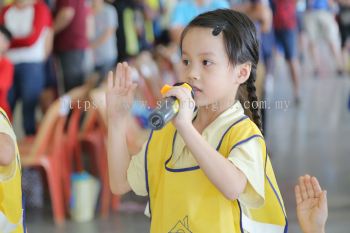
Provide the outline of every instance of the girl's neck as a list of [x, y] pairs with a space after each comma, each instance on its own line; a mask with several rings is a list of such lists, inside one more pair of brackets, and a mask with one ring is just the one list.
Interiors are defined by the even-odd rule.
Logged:
[[200, 133], [216, 119], [220, 115], [236, 103], [236, 99], [235, 101], [228, 102], [224, 105], [225, 104], [214, 104], [207, 106], [203, 106], [198, 108], [197, 116], [194, 122], [194, 125], [196, 128]]

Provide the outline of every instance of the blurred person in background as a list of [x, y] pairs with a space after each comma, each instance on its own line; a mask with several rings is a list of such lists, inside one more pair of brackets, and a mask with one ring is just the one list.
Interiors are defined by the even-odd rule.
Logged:
[[9, 30], [4, 26], [0, 26], [0, 108], [3, 108], [7, 115], [8, 115], [11, 120], [12, 118], [12, 114], [10, 106], [8, 102], [8, 93], [11, 87], [12, 87], [13, 79], [14, 68], [12, 64], [9, 59], [5, 56], [5, 53], [9, 47], [12, 36]]
[[327, 195], [327, 191], [322, 189], [316, 177], [312, 177], [308, 175], [305, 175], [298, 178], [298, 183], [295, 187], [295, 194], [296, 204], [297, 216], [301, 229], [303, 233], [325, 233], [325, 227], [328, 216]]
[[319, 74], [322, 66], [318, 52], [316, 48], [320, 41], [320, 39], [324, 39], [329, 47], [332, 54], [336, 63], [336, 70], [338, 75], [342, 75], [344, 69], [341, 55], [341, 51], [339, 35], [339, 29], [337, 23], [336, 23], [334, 14], [330, 10], [331, 7], [328, 0], [307, 0], [307, 10], [305, 14], [305, 27], [310, 43], [309, 43], [311, 55], [312, 55], [315, 69], [314, 71], [315, 75]]
[[[44, 88], [40, 96], [40, 107], [43, 114], [47, 111], [50, 106], [58, 96], [57, 74], [57, 70], [55, 65], [54, 58], [52, 52], [53, 44], [53, 40], [49, 40], [51, 41], [50, 45], [48, 45], [47, 50], [49, 53], [46, 55], [48, 56], [44, 66], [45, 73], [45, 77]], [[53, 32], [52, 34], [51, 33], [53, 39]]]
[[177, 3], [177, 0], [161, 0], [161, 11], [160, 20], [161, 34], [157, 41], [159, 45], [160, 44], [167, 45], [170, 43], [170, 36], [169, 32], [170, 22], [171, 12], [172, 14], [173, 10]]
[[65, 93], [73, 88], [81, 85], [84, 83], [86, 74], [86, 51], [88, 47], [88, 29], [87, 31], [88, 23], [87, 24], [88, 16], [88, 11], [85, 0], [57, 0], [56, 2], [54, 26], [55, 37], [54, 50], [58, 57], [62, 71], [64, 89]]
[[7, 55], [15, 67], [13, 85], [9, 93], [9, 101], [13, 112], [19, 98], [23, 101], [22, 113], [23, 115], [23, 125], [26, 136], [34, 135], [36, 131], [35, 110], [41, 93], [44, 87], [45, 75], [44, 66], [52, 40], [52, 32], [51, 25], [52, 23], [50, 11], [44, 2], [33, 0], [15, 0], [14, 3], [9, 5], [2, 9], [0, 16], [0, 23], [6, 26], [13, 36], [10, 48]]
[[116, 43], [117, 45], [116, 31], [118, 27], [118, 20], [117, 13], [114, 7], [109, 4], [104, 2], [104, 0], [92, 0], [92, 7], [94, 18], [94, 27], [95, 25], [94, 35], [90, 43], [90, 47], [94, 50], [93, 51], [95, 66], [95, 70], [100, 74], [99, 83], [104, 79], [108, 71], [113, 68], [117, 60], [117, 50]]
[[157, 12], [153, 9], [151, 8], [150, 1], [152, 0], [135, 0], [134, 11], [134, 25], [136, 30], [139, 48], [139, 51], [148, 50], [152, 48], [154, 44], [155, 38], [153, 23], [155, 20], [157, 16]]
[[341, 39], [342, 54], [343, 58], [344, 69], [348, 72], [350, 72], [349, 55], [350, 44], [348, 38], [349, 40], [350, 34], [350, 1], [348, 0], [337, 0], [337, 1], [339, 5], [338, 22], [340, 31]]
[[305, 53], [307, 38], [306, 39], [305, 24], [304, 20], [305, 22], [304, 16], [305, 18], [306, 4], [306, 0], [297, 0], [296, 7], [297, 26], [298, 32], [298, 53], [301, 64], [304, 64]]
[[198, 15], [205, 12], [222, 8], [230, 8], [229, 3], [225, 0], [179, 0], [173, 10], [170, 21], [170, 34], [172, 41], [178, 44], [180, 40], [180, 36], [183, 30], [188, 23], [194, 18]]
[[144, 14], [142, 10], [142, 0], [119, 0], [114, 2], [114, 6], [116, 7], [118, 16], [118, 29], [116, 34], [117, 36], [118, 61], [123, 61], [140, 53], [141, 49], [149, 48], [144, 36], [145, 35], [144, 24]]
[[116, 37], [117, 39], [116, 44], [118, 57], [117, 60], [119, 61], [123, 61], [127, 57], [126, 48], [126, 38], [124, 26], [124, 14], [125, 10], [128, 6], [129, 3], [130, 5], [130, 1], [124, 0], [109, 0], [110, 4], [111, 2], [115, 8], [117, 12], [118, 29], [116, 32]]
[[283, 50], [285, 59], [288, 65], [293, 85], [294, 102], [297, 106], [300, 102], [299, 91], [299, 63], [297, 57], [297, 30], [296, 7], [296, 1], [290, 0], [272, 0], [273, 20], [274, 29], [275, 33], [275, 38], [276, 42]]
[[270, 8], [269, 7], [269, 2], [264, 0], [233, 0], [235, 1], [231, 1], [231, 5], [234, 9], [244, 13], [252, 19], [252, 20], [258, 28], [257, 28], [259, 32], [268, 32], [271, 30], [272, 26], [272, 12]]
[[143, 1], [145, 17], [146, 19], [146, 25], [144, 25], [148, 28], [147, 30], [153, 35], [149, 35], [149, 40], [153, 40], [151, 41], [154, 42], [160, 38], [162, 33], [161, 22], [162, 5], [160, 0], [141, 0]]
[[[43, 115], [47, 111], [50, 106], [58, 96], [57, 70], [53, 52], [53, 40], [54, 34], [52, 29], [52, 33], [50, 33], [51, 38], [47, 40], [50, 43], [46, 43], [46, 55], [47, 57], [44, 68], [45, 72], [45, 77], [44, 88], [42, 92], [41, 93], [39, 102], [41, 111]], [[46, 0], [44, 1], [49, 8], [51, 13], [51, 17], [53, 14], [53, 10], [55, 2], [55, 0]]]

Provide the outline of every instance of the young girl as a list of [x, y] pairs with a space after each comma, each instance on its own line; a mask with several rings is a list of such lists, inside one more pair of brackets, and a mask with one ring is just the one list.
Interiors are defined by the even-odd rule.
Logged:
[[[187, 88], [179, 86], [174, 87], [167, 92], [165, 96], [175, 96], [180, 102], [180, 110], [176, 117], [160, 131], [153, 131], [139, 154], [131, 157], [128, 151], [126, 141], [127, 122], [129, 111], [124, 107], [132, 103], [136, 85], [131, 82], [130, 69], [126, 63], [118, 64], [115, 75], [109, 72], [107, 97], [108, 121], [108, 155], [110, 182], [111, 188], [114, 193], [122, 194], [132, 190], [139, 195], [149, 196], [149, 206], [148, 211], [151, 216], [151, 233], [185, 232], [206, 233], [274, 233], [287, 231], [287, 222], [283, 203], [266, 149], [264, 139], [259, 129], [261, 127], [258, 109], [253, 108], [256, 98], [254, 85], [259, 54], [255, 27], [246, 15], [230, 10], [217, 10], [202, 14], [191, 21], [182, 34], [180, 46], [181, 50], [183, 67], [181, 79], [191, 85], [195, 93], [194, 100]], [[250, 118], [245, 115], [242, 105], [247, 108]], [[194, 113], [194, 102], [199, 109]]]

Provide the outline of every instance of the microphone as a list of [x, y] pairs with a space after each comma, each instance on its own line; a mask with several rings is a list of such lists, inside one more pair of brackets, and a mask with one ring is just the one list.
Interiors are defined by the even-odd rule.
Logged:
[[[158, 107], [151, 112], [148, 118], [148, 125], [154, 130], [159, 130], [161, 129], [170, 121], [176, 116], [179, 110], [179, 101], [176, 97], [172, 96], [164, 99], [158, 104]], [[187, 83], [181, 82], [182, 83], [177, 83], [173, 85], [176, 86], [182, 86], [187, 88], [192, 91], [191, 92], [192, 98], [194, 98], [194, 93], [191, 86]], [[162, 94], [166, 93], [170, 88], [171, 90], [171, 86], [166, 85], [162, 88], [161, 92]]]

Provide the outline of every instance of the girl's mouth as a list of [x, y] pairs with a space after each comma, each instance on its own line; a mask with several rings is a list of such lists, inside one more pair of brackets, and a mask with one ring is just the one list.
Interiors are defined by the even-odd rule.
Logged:
[[195, 93], [202, 92], [202, 90], [194, 86], [192, 86], [193, 90]]

